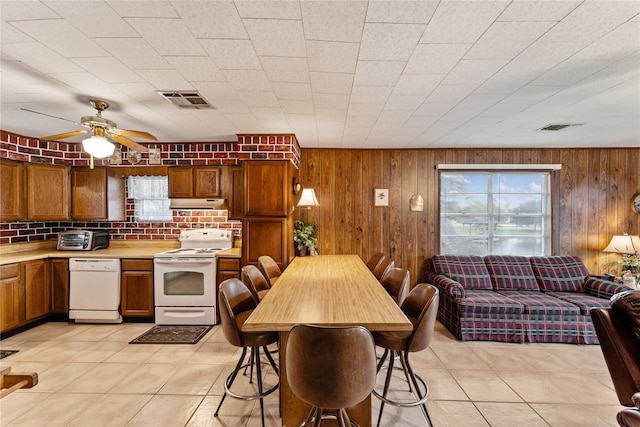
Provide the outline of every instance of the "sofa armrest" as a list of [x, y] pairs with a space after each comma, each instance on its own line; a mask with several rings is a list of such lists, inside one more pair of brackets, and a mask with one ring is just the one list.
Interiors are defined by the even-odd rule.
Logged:
[[609, 299], [615, 294], [619, 292], [629, 290], [627, 286], [598, 278], [594, 276], [586, 276], [584, 284], [584, 288], [585, 292], [591, 295], [601, 298]]
[[460, 298], [464, 298], [465, 294], [464, 291], [464, 287], [460, 283], [449, 278], [443, 275], [437, 274], [434, 272], [426, 272], [426, 280], [431, 284], [437, 287], [445, 294], [455, 299]]

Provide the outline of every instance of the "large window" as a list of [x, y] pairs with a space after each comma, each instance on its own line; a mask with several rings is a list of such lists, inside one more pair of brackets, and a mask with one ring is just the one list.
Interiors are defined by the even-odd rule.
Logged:
[[440, 175], [440, 254], [476, 255], [520, 255], [529, 256], [550, 254], [550, 172], [509, 172], [442, 171]]
[[172, 212], [169, 208], [170, 201], [168, 197], [168, 176], [129, 176], [127, 183], [127, 187], [128, 197], [134, 199], [135, 211], [135, 221], [172, 221]]

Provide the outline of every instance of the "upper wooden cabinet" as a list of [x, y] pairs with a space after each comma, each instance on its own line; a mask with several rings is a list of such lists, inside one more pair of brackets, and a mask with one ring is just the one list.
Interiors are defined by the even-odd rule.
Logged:
[[169, 198], [213, 198], [220, 197], [221, 193], [221, 171], [220, 167], [194, 166], [177, 166], [168, 168]]
[[109, 176], [107, 168], [72, 168], [71, 173], [72, 180], [71, 209], [71, 218], [78, 220], [99, 220], [120, 221], [125, 219], [125, 189], [123, 177]]
[[0, 221], [17, 221], [25, 218], [24, 199], [24, 167], [23, 163], [4, 159], [0, 159], [0, 180], [2, 187], [0, 194]]
[[244, 216], [287, 216], [290, 212], [289, 181], [290, 171], [293, 167], [289, 161], [243, 161], [244, 189]]
[[27, 219], [32, 220], [64, 220], [69, 219], [69, 211], [70, 189], [69, 167], [66, 167], [31, 163], [26, 165], [27, 175]]
[[241, 220], [243, 213], [243, 174], [242, 167], [230, 167], [229, 179], [231, 189], [228, 198], [228, 206], [229, 204], [228, 215], [229, 219]]

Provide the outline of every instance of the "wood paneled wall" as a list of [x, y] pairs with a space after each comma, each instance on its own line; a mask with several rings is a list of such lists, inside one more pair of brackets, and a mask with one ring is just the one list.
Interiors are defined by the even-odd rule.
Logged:
[[[618, 256], [601, 252], [614, 234], [640, 234], [640, 217], [631, 210], [631, 197], [640, 191], [640, 148], [600, 149], [455, 149], [377, 150], [303, 149], [301, 153], [300, 180], [305, 187], [315, 189], [320, 206], [303, 213], [319, 225], [318, 249], [321, 254], [358, 254], [366, 261], [374, 252], [382, 252], [393, 258], [397, 265], [410, 270], [413, 285], [422, 280], [425, 263], [438, 251], [438, 172], [435, 165], [446, 163], [465, 164], [562, 164], [561, 170], [554, 172], [552, 180], [553, 255], [580, 255], [592, 274], [603, 274]], [[389, 188], [390, 207], [374, 207], [374, 188]], [[409, 212], [409, 199], [414, 194], [422, 195], [426, 204], [423, 212]]]

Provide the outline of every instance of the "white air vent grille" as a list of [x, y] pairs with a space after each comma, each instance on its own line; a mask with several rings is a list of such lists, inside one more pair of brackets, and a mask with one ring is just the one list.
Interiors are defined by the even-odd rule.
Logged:
[[216, 109], [212, 105], [207, 102], [198, 92], [190, 91], [158, 91], [157, 93], [179, 108], [184, 109]]

